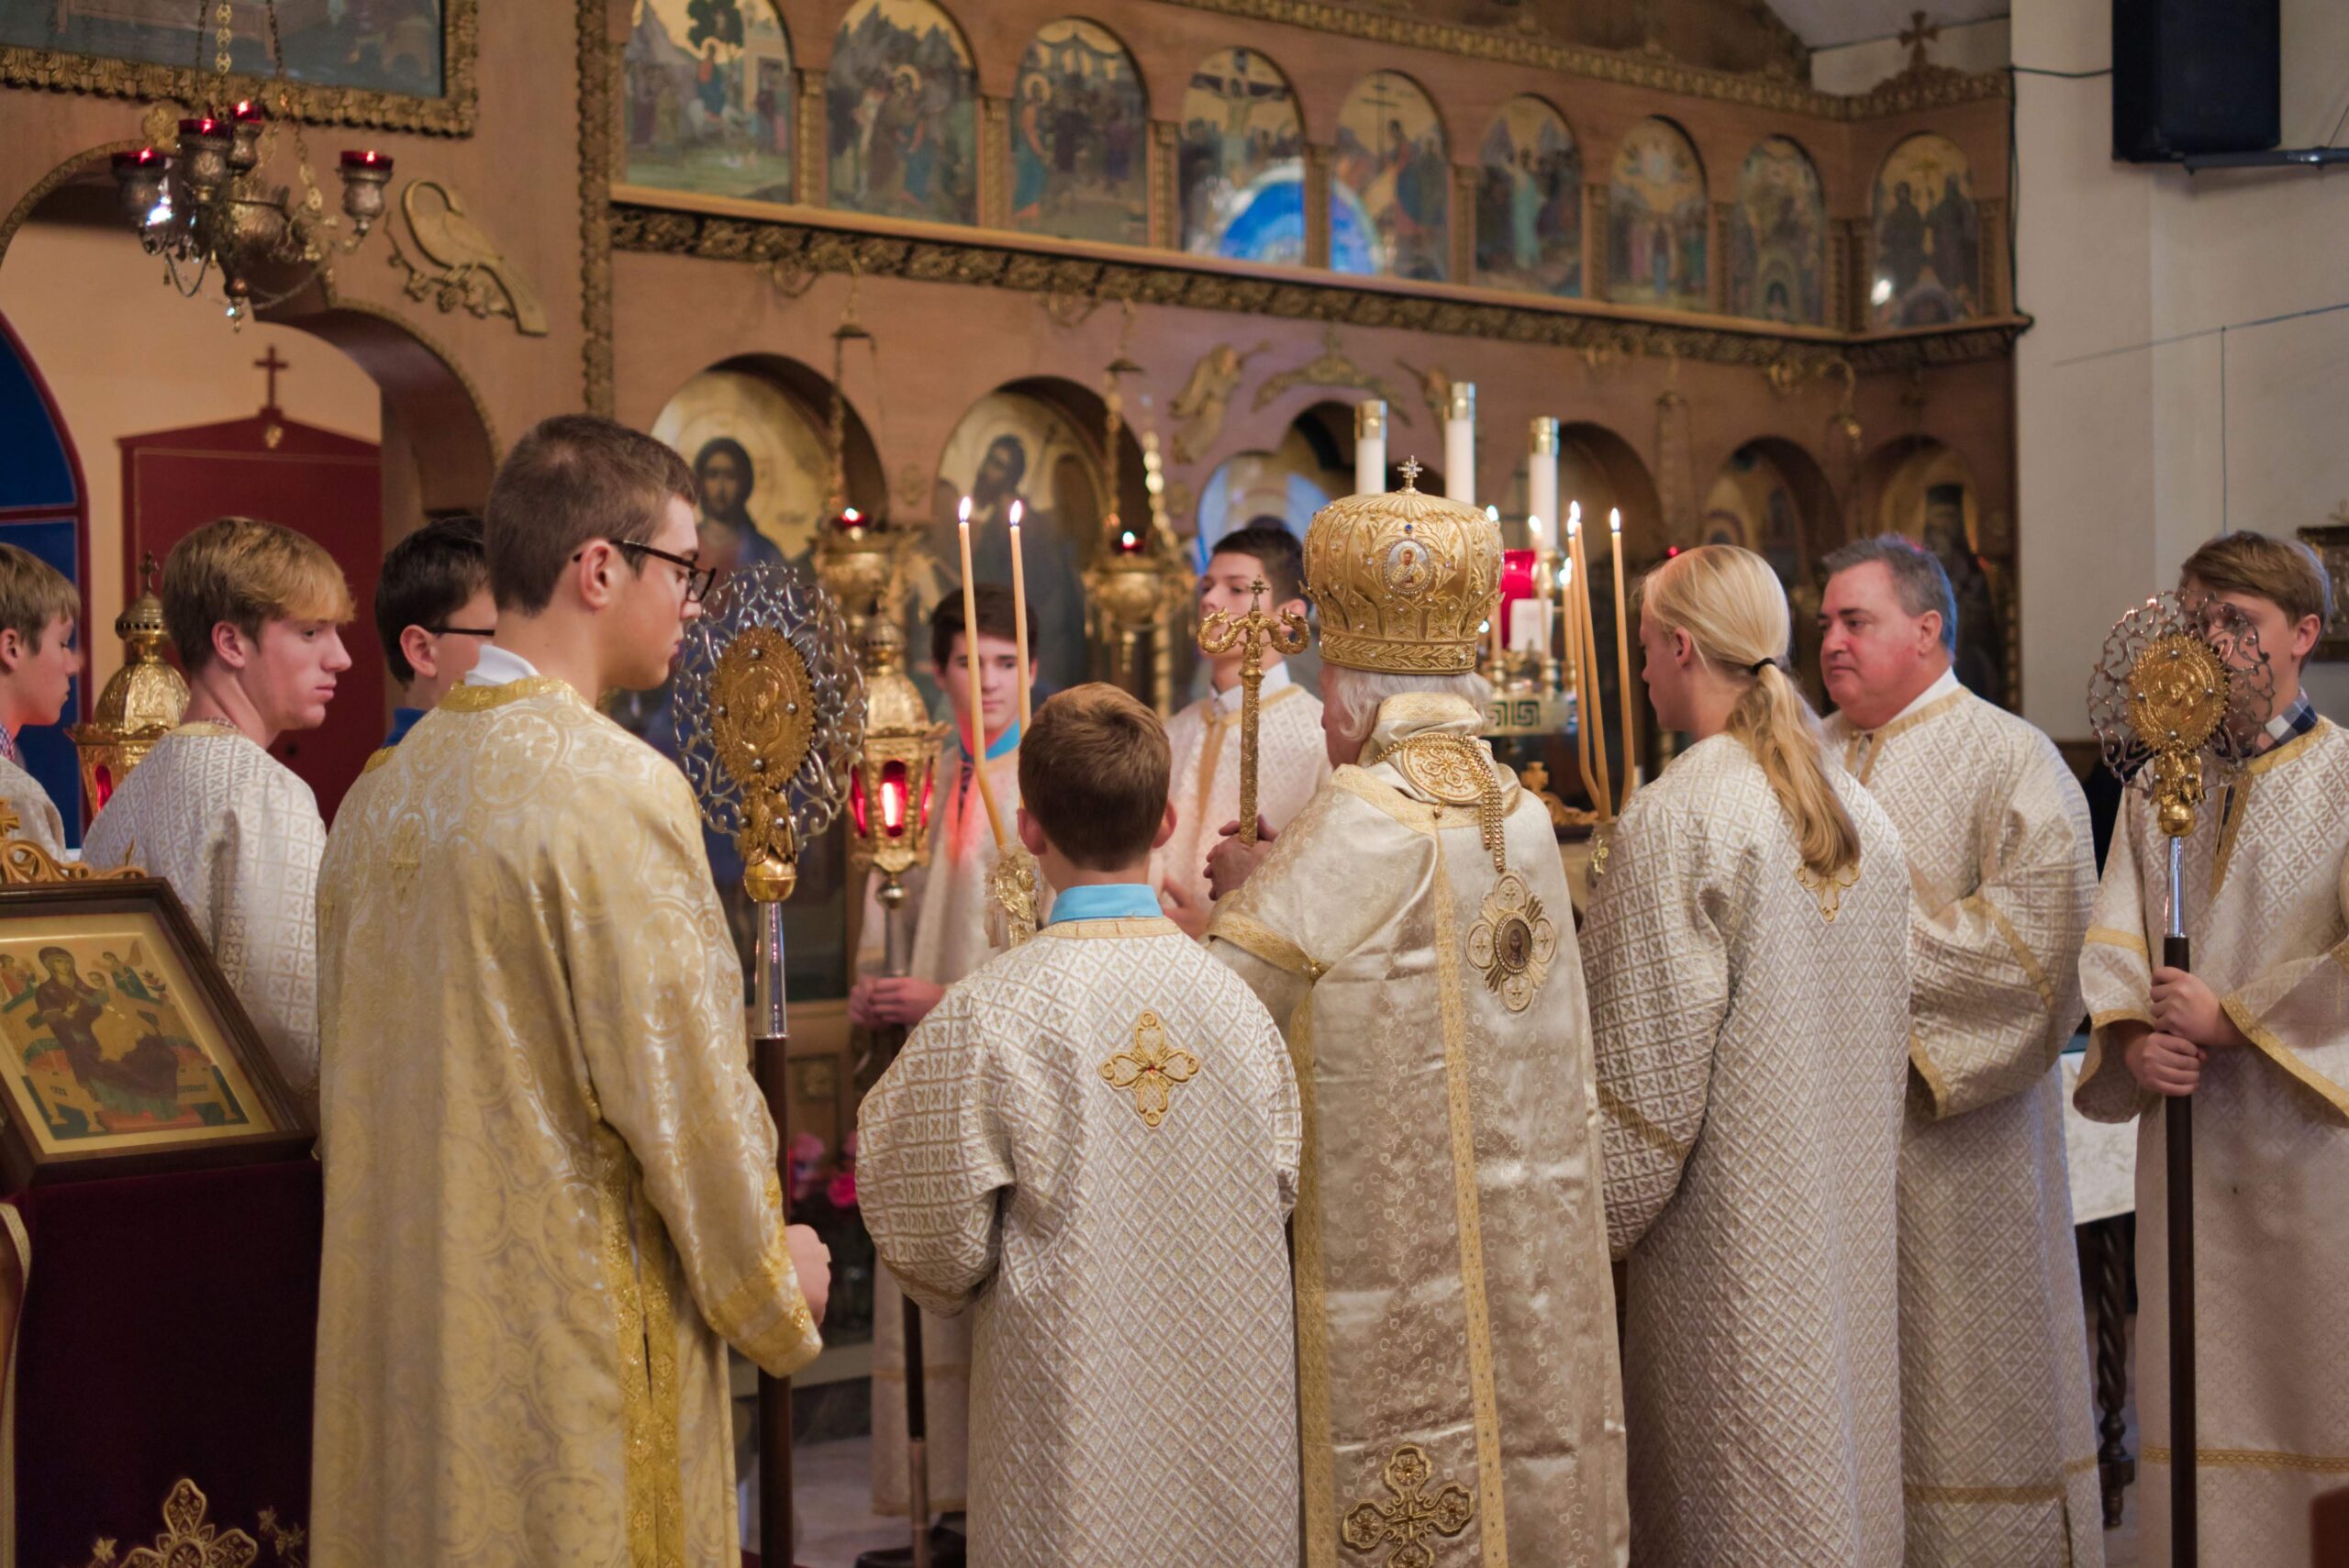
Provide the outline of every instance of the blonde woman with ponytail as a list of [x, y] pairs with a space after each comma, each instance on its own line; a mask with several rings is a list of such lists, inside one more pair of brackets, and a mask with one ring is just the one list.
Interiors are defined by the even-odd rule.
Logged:
[[1623, 1360], [1634, 1561], [1647, 1568], [1900, 1568], [1903, 1540], [1897, 1307], [1896, 1175], [1907, 1062], [1909, 885], [1897, 835], [1880, 809], [1824, 750], [1820, 724], [1787, 672], [1787, 600], [1763, 558], [1741, 549], [1709, 545], [1673, 557], [1643, 583], [1640, 621], [1645, 680], [1659, 728], [1687, 732], [1695, 742], [1629, 805], [1614, 831], [1583, 933], [1593, 1014], [1610, 1247], [1626, 1266]]

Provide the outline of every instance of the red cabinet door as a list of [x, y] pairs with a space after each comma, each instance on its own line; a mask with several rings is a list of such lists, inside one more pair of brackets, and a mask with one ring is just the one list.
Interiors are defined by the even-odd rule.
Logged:
[[371, 610], [383, 552], [379, 451], [374, 444], [302, 425], [269, 410], [252, 418], [122, 438], [126, 598], [137, 596], [139, 562], [147, 551], [161, 562], [174, 542], [223, 515], [259, 518], [294, 528], [320, 542], [342, 566], [360, 614], [341, 633], [351, 658], [321, 728], [281, 736], [271, 751], [313, 787], [321, 811], [330, 821], [344, 792], [382, 740], [385, 726], [384, 670]]

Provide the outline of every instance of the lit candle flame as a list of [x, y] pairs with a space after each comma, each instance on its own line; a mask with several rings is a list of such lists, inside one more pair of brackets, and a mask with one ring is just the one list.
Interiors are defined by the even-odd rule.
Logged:
[[958, 510], [958, 522], [967, 525], [973, 510], [972, 497], [966, 494], [960, 500]]

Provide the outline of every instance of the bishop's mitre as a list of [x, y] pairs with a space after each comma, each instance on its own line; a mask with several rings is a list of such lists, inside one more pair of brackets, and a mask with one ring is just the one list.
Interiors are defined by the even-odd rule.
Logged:
[[1308, 528], [1304, 547], [1305, 589], [1319, 614], [1321, 660], [1329, 664], [1376, 673], [1445, 675], [1473, 672], [1477, 667], [1481, 628], [1496, 612], [1502, 558], [1498, 528], [1483, 513], [1465, 505], [1416, 490], [1417, 463], [1407, 463], [1402, 490], [1346, 497], [1319, 509]]

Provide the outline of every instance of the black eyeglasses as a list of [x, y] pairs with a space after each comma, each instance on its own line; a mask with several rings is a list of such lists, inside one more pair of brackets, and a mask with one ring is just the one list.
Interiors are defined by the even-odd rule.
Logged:
[[[671, 563], [682, 570], [685, 602], [690, 604], [701, 602], [718, 573], [717, 569], [701, 567], [696, 561], [638, 542], [619, 539], [605, 539], [617, 549], [635, 555], [652, 558]], [[571, 559], [575, 562], [584, 557], [584, 549]]]
[[454, 635], [464, 635], [485, 639], [495, 638], [495, 628], [477, 628], [451, 625], [436, 625], [422, 628], [429, 634], [437, 636]]

